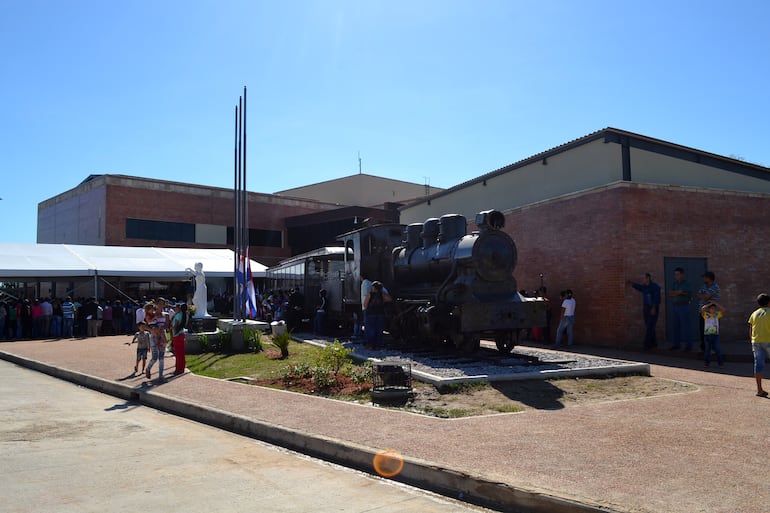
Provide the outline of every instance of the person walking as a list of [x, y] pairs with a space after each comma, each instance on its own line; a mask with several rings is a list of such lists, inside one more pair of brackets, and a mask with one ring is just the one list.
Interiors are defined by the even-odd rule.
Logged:
[[149, 331], [147, 331], [147, 325], [142, 321], [139, 325], [138, 331], [135, 334], [131, 342], [127, 342], [126, 345], [131, 345], [135, 342], [137, 343], [136, 356], [134, 370], [135, 375], [138, 371], [138, 365], [141, 360], [142, 368], [141, 372], [145, 374], [145, 370], [147, 361], [147, 353], [150, 346], [150, 339], [151, 335]]
[[689, 305], [692, 297], [692, 289], [689, 283], [685, 278], [685, 272], [683, 268], [677, 267], [674, 271], [675, 280], [667, 295], [672, 298], [673, 306], [673, 342], [669, 349], [674, 350], [684, 349], [686, 351], [692, 350], [692, 342], [690, 330], [690, 309]]
[[576, 305], [576, 301], [573, 297], [573, 292], [570, 288], [561, 293], [562, 299], [562, 309], [560, 322], [557, 329], [555, 342], [555, 346], [560, 346], [565, 330], [567, 334], [567, 345], [572, 346], [574, 342], [573, 334]]
[[756, 381], [757, 391], [756, 396], [761, 397], [768, 397], [768, 392], [763, 389], [762, 382], [762, 374], [766, 361], [770, 355], [770, 306], [770, 297], [767, 293], [762, 293], [757, 296], [757, 301], [759, 308], [754, 311], [749, 318], [748, 322], [750, 326], [750, 337], [754, 359], [754, 372]]
[[652, 281], [652, 276], [649, 272], [644, 275], [642, 283], [637, 283], [627, 280], [627, 283], [642, 294], [643, 301], [642, 310], [644, 323], [646, 328], [643, 346], [645, 350], [649, 350], [657, 346], [656, 326], [659, 315], [659, 310], [661, 299], [661, 289], [659, 285]]
[[151, 380], [151, 370], [156, 361], [158, 363], [159, 372], [158, 381], [162, 381], [165, 363], [165, 351], [167, 342], [164, 329], [160, 327], [157, 323], [150, 324], [150, 339], [151, 359], [146, 368], [146, 378]]

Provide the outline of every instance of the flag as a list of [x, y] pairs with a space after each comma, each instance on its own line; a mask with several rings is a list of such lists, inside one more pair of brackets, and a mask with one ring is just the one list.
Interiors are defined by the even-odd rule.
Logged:
[[245, 309], [247, 317], [254, 319], [257, 317], [256, 297], [249, 256], [247, 249], [246, 256], [246, 288], [245, 290], [246, 294]]
[[[239, 260], [236, 278], [236, 287], [235, 296], [238, 300], [239, 305], [245, 305], [246, 283], [244, 255], [239, 255]], [[239, 319], [240, 317], [240, 306], [238, 308], [239, 312], [235, 312], [235, 317]]]

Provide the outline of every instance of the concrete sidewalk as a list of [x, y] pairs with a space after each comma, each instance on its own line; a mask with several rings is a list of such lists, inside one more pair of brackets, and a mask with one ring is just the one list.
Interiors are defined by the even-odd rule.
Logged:
[[[446, 420], [200, 377], [187, 373], [157, 386], [131, 374], [134, 351], [123, 344], [127, 336], [77, 340], [0, 342], [0, 357], [128, 400], [138, 400], [151, 406], [370, 472], [374, 454], [386, 448], [404, 456], [405, 466], [396, 479], [506, 511], [570, 512], [575, 511], [769, 513], [770, 491], [766, 476], [770, 400], [755, 397], [751, 364], [740, 362], [705, 371], [700, 361], [589, 348], [599, 354], [651, 363], [654, 376], [694, 383], [700, 388], [697, 392], [544, 411], [530, 410], [520, 413]], [[167, 375], [173, 368], [173, 356], [166, 360]]]

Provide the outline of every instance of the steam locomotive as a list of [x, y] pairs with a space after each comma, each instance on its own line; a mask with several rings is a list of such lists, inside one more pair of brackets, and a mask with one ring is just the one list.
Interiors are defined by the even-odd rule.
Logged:
[[463, 215], [451, 214], [408, 225], [384, 224], [362, 228], [337, 236], [343, 246], [324, 248], [293, 257], [267, 271], [273, 288], [300, 288], [311, 305], [307, 313], [311, 314], [313, 300], [321, 289], [326, 289], [328, 318], [339, 325], [351, 325], [361, 308], [360, 285], [362, 277], [383, 282], [393, 299], [388, 325], [391, 336], [407, 345], [450, 345], [464, 352], [472, 352], [479, 348], [481, 338], [494, 340], [500, 353], [509, 353], [517, 342], [521, 330], [545, 324], [546, 302], [541, 298], [525, 297], [519, 294], [513, 273], [517, 260], [517, 250], [514, 242], [503, 230], [505, 219], [501, 211], [489, 210], [476, 214], [476, 231], [467, 234], [467, 220]]

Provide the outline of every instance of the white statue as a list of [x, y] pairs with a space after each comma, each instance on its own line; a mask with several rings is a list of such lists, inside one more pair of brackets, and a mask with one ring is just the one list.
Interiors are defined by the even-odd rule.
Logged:
[[193, 304], [195, 308], [195, 312], [192, 318], [204, 318], [211, 317], [207, 311], [207, 289], [204, 272], [202, 270], [202, 263], [199, 262], [194, 265], [195, 269], [186, 268], [186, 271], [195, 277], [195, 290], [193, 298]]

